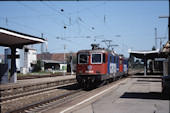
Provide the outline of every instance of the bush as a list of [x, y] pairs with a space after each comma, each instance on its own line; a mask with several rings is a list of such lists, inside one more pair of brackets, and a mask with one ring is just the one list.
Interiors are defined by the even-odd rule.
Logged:
[[36, 61], [38, 62], [35, 64], [33, 68], [33, 72], [37, 72], [41, 71], [42, 65], [41, 67], [42, 61], [40, 59]]

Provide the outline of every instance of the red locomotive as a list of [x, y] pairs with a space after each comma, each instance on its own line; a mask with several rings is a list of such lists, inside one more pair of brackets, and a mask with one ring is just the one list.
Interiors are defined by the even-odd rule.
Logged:
[[128, 75], [128, 59], [120, 55], [115, 54], [113, 51], [107, 49], [101, 48], [100, 48], [96, 45], [92, 44], [92, 49], [90, 50], [80, 50], [77, 54], [77, 65], [76, 78], [78, 82], [78, 84], [82, 87], [88, 88], [95, 85], [95, 86], [108, 81], [115, 80], [116, 78], [120, 78], [125, 75]]

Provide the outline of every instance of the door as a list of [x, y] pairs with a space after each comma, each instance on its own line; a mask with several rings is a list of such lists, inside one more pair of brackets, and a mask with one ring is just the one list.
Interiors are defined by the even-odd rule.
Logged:
[[120, 58], [119, 61], [119, 72], [123, 72], [123, 58]]

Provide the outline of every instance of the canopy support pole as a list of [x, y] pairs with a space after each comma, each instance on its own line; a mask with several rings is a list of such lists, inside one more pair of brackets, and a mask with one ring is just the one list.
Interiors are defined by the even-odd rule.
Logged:
[[11, 64], [10, 77], [10, 82], [15, 83], [17, 83], [17, 77], [16, 64], [16, 54], [15, 56], [16, 52], [16, 47], [11, 47]]
[[147, 74], [147, 62], [146, 55], [144, 55], [144, 76], [148, 75]]

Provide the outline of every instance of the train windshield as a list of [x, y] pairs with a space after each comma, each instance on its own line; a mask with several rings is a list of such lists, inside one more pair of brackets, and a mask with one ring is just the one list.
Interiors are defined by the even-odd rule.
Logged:
[[97, 53], [99, 54], [92, 54], [92, 57], [91, 62], [94, 64], [98, 64], [102, 63], [102, 57], [101, 59], [102, 54]]
[[79, 54], [79, 61], [78, 59], [79, 63], [80, 64], [87, 64], [88, 62], [88, 55], [86, 54]]

